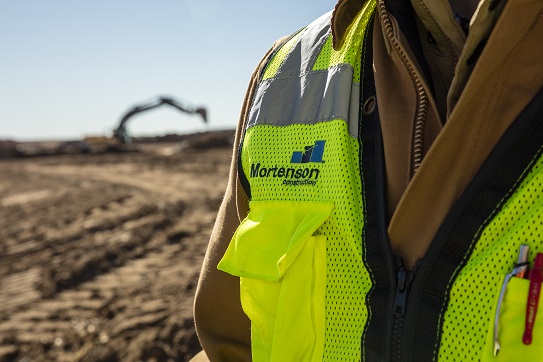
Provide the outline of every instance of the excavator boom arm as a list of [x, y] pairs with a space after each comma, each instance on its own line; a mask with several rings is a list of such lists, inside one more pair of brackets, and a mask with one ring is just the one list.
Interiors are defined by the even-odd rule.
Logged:
[[122, 143], [128, 143], [130, 140], [126, 128], [127, 123], [130, 118], [139, 113], [153, 109], [165, 104], [169, 105], [183, 112], [191, 114], [200, 114], [202, 117], [204, 122], [207, 123], [207, 113], [206, 109], [202, 107], [198, 108], [181, 103], [171, 98], [165, 97], [160, 97], [156, 102], [141, 105], [137, 105], [129, 110], [122, 118], [118, 127], [114, 131], [114, 137], [118, 139]]

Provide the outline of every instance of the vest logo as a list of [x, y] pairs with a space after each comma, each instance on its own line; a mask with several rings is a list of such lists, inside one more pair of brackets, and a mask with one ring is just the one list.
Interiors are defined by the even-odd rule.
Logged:
[[266, 167], [262, 166], [260, 162], [251, 164], [250, 174], [250, 178], [267, 178], [282, 179], [282, 184], [286, 186], [315, 186], [317, 182], [320, 173], [320, 169], [315, 167], [308, 167], [302, 168], [294, 166], [295, 164], [324, 163], [323, 158], [326, 140], [317, 140], [314, 145], [305, 146], [303, 151], [293, 151], [290, 162], [293, 166], [282, 166]]
[[291, 158], [291, 163], [323, 163], [323, 159], [322, 161], [326, 140], [317, 140], [314, 145], [305, 146], [304, 151], [294, 151]]

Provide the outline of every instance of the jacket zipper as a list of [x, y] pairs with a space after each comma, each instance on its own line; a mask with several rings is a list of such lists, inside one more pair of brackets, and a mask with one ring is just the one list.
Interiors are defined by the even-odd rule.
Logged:
[[400, 260], [400, 265], [397, 274], [397, 284], [393, 314], [392, 344], [391, 353], [391, 359], [393, 362], [397, 362], [401, 361], [401, 344], [404, 322], [407, 303], [410, 287], [415, 275], [416, 267], [412, 270], [406, 270]]
[[413, 174], [417, 172], [422, 162], [423, 156], [425, 120], [426, 118], [428, 106], [428, 97], [424, 89], [424, 86], [416, 70], [409, 60], [407, 56], [395, 38], [391, 20], [388, 15], [384, 1], [380, 0], [379, 5], [380, 13], [386, 36], [396, 52], [398, 53], [402, 61], [410, 73], [418, 95], [417, 99], [418, 101], [416, 115], [414, 136], [413, 145]]
[[[379, 10], [385, 34], [390, 44], [400, 57], [410, 74], [416, 89], [417, 95], [417, 105], [414, 136], [413, 143], [413, 174], [417, 172], [422, 162], [423, 156], [425, 122], [429, 101], [421, 78], [398, 42], [395, 37], [392, 22], [387, 12], [384, 0], [379, 1]], [[396, 279], [397, 283], [392, 319], [391, 362], [401, 361], [402, 343], [402, 336], [404, 328], [404, 323], [409, 291], [417, 269], [417, 265], [411, 270], [405, 270], [403, 263], [399, 257], [396, 261], [397, 274]]]

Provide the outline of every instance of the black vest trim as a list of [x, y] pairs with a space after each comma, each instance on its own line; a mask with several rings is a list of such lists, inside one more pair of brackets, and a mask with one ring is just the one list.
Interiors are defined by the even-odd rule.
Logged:
[[427, 253], [423, 260], [412, 285], [410, 304], [406, 317], [402, 346], [402, 351], [407, 360], [421, 362], [435, 360], [437, 355], [436, 347], [441, 339], [444, 316], [441, 312], [446, 309], [454, 281], [469, 259], [479, 238], [480, 234], [519, 186], [534, 165], [543, 153], [543, 88], [530, 103], [506, 132], [451, 211], [440, 228]]
[[[389, 314], [392, 308], [392, 292], [395, 288], [396, 283], [391, 249], [387, 231], [385, 190], [386, 180], [384, 168], [384, 154], [378, 108], [373, 71], [373, 27], [374, 21], [373, 16], [368, 25], [363, 44], [362, 61], [363, 68], [362, 75], [362, 89], [360, 103], [360, 127], [359, 132], [364, 214], [364, 225], [362, 239], [363, 260], [370, 275], [373, 286], [365, 299], [369, 314], [362, 338], [362, 353], [364, 361], [372, 361], [389, 360], [390, 348], [392, 333]], [[366, 101], [372, 97], [376, 103], [373, 112], [363, 109]]]

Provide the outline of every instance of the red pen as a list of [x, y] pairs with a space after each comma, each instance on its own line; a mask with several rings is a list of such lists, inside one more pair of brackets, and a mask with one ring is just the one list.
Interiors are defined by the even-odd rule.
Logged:
[[543, 281], [543, 254], [539, 252], [536, 256], [533, 269], [529, 272], [530, 278], [530, 283], [529, 290], [526, 313], [525, 328], [523, 339], [523, 343], [527, 345], [532, 344], [532, 335], [537, 313], [542, 281]]

